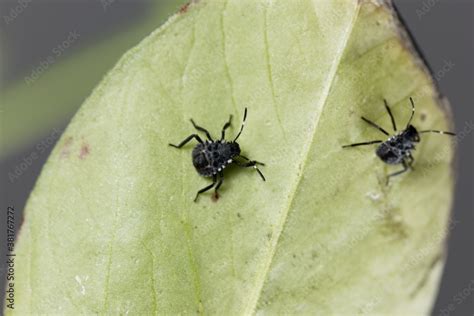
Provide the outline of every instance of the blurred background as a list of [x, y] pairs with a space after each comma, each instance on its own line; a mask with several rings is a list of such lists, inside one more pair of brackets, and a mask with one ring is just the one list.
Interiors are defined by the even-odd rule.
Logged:
[[[0, 204], [1, 252], [0, 278], [4, 281], [6, 264], [6, 215], [8, 206], [14, 206], [15, 212], [16, 229], [20, 226], [22, 212], [29, 194], [51, 150], [77, 109], [105, 74], [129, 48], [133, 47], [185, 4], [184, 0], [127, 1], [114, 0], [0, 0]], [[474, 0], [396, 0], [394, 4], [412, 35], [419, 50], [431, 70], [442, 93], [450, 100], [458, 132], [468, 124], [474, 124], [473, 100], [474, 96]], [[450, 232], [448, 258], [433, 315], [474, 315], [474, 244], [473, 171], [472, 164], [474, 143], [472, 129], [459, 145], [457, 163], [458, 175], [453, 217], [454, 226]], [[1, 288], [4, 294], [3, 281]]]

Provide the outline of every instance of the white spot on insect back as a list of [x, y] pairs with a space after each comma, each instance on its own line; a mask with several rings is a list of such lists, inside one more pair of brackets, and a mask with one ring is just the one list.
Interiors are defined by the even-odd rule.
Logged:
[[232, 163], [232, 159], [230, 159], [226, 162], [228, 163]]

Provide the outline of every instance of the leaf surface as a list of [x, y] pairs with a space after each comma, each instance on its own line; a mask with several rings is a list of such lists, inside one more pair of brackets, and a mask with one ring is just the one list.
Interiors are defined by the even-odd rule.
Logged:
[[[387, 99], [400, 126], [405, 125], [410, 115], [409, 96], [415, 99], [417, 110], [413, 123], [420, 129], [450, 130], [450, 122], [430, 78], [404, 36], [390, 8], [375, 1], [202, 1], [192, 4], [185, 13], [176, 16], [125, 55], [82, 106], [51, 155], [30, 198], [18, 246], [16, 313], [207, 314], [300, 313], [308, 314], [401, 313], [413, 314], [428, 313], [436, 292], [443, 261], [443, 249], [452, 197], [453, 180], [450, 163], [453, 155], [448, 136], [424, 133], [415, 153], [415, 170], [400, 176], [385, 186], [386, 175], [401, 168], [383, 164], [374, 154], [375, 146], [341, 149], [344, 144], [386, 138], [361, 120], [361, 114], [390, 130], [390, 120], [382, 104]], [[203, 194], [197, 203], [193, 203], [195, 192], [210, 182], [198, 176], [191, 163], [191, 144], [180, 150], [168, 147], [194, 132], [189, 118], [209, 129], [216, 138], [230, 113], [235, 117], [228, 135], [237, 134], [244, 107], [249, 109], [246, 127], [239, 141], [245, 156], [267, 163], [262, 169], [268, 181], [263, 183], [253, 169], [227, 168], [220, 200], [213, 201], [210, 194]]]

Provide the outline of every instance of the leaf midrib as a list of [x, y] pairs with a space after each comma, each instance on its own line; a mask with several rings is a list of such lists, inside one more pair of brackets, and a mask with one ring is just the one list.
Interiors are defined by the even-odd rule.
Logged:
[[287, 204], [282, 212], [281, 219], [276, 229], [272, 235], [271, 245], [269, 250], [268, 259], [262, 263], [263, 267], [261, 273], [257, 275], [256, 280], [257, 279], [254, 291], [250, 292], [248, 302], [243, 311], [244, 315], [254, 314], [261, 296], [264, 284], [270, 269], [273, 259], [275, 255], [279, 239], [286, 223], [291, 206], [293, 204], [297, 189], [301, 181], [303, 172], [306, 166], [306, 162], [309, 154], [324, 106], [326, 103], [338, 69], [351, 34], [360, 9], [360, 4], [357, 4], [351, 20], [345, 33], [335, 59], [328, 76], [327, 85], [324, 86], [323, 94], [320, 100], [320, 105], [316, 108], [321, 109], [316, 115], [311, 135], [312, 135], [311, 139], [303, 152], [301, 166], [301, 172], [297, 175], [291, 190]]

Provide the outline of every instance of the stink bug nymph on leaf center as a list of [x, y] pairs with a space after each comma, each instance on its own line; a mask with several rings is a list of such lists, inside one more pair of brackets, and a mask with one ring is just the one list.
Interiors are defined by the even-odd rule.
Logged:
[[245, 125], [247, 114], [247, 108], [245, 108], [243, 121], [239, 132], [235, 138], [231, 141], [225, 140], [225, 132], [227, 128], [231, 126], [232, 114], [224, 125], [221, 132], [221, 138], [215, 141], [207, 130], [197, 125], [192, 119], [190, 120], [196, 130], [205, 133], [207, 140], [203, 141], [198, 134], [193, 134], [184, 139], [179, 145], [169, 144], [169, 145], [176, 148], [180, 148], [190, 141], [194, 138], [198, 141], [192, 152], [192, 162], [197, 171], [201, 176], [208, 177], [212, 177], [213, 183], [205, 187], [198, 191], [194, 200], [195, 202], [199, 195], [204, 192], [209, 190], [215, 186], [215, 195], [218, 199], [218, 190], [222, 184], [224, 179], [224, 174], [223, 172], [227, 165], [232, 164], [242, 167], [253, 167], [259, 174], [263, 181], [265, 181], [265, 177], [259, 169], [258, 165], [264, 165], [263, 163], [252, 160], [242, 155], [239, 144], [236, 142], [242, 132]]
[[[380, 144], [376, 150], [376, 155], [384, 162], [392, 165], [401, 164], [403, 169], [388, 175], [387, 180], [387, 185], [390, 178], [394, 176], [399, 175], [413, 168], [414, 159], [412, 155], [412, 150], [415, 150], [416, 143], [420, 142], [420, 134], [425, 133], [435, 133], [455, 136], [455, 133], [436, 130], [427, 130], [419, 131], [411, 124], [415, 111], [415, 106], [412, 98], [410, 97], [412, 112], [409, 120], [404, 130], [400, 131], [391, 137], [388, 132], [373, 122], [364, 117], [361, 117], [363, 121], [376, 128], [389, 137], [386, 141], [380, 140], [376, 140], [365, 142], [351, 144], [342, 146], [343, 148], [352, 147], [375, 144]], [[384, 100], [385, 107], [391, 119], [394, 131], [397, 132], [396, 122], [386, 100]]]

